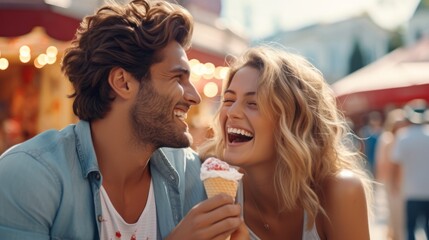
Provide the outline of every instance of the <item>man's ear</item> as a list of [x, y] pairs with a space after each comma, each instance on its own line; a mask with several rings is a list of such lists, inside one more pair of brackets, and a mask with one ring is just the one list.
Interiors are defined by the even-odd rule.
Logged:
[[116, 93], [114, 94], [118, 96], [125, 99], [129, 99], [135, 95], [135, 91], [138, 90], [138, 82], [126, 71], [122, 68], [117, 67], [113, 68], [112, 68], [109, 74], [108, 80], [112, 90]]

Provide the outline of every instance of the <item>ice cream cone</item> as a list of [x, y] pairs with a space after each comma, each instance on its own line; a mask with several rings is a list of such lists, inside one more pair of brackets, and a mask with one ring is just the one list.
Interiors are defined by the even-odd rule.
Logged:
[[209, 198], [217, 194], [221, 193], [225, 193], [235, 198], [237, 191], [238, 184], [237, 181], [230, 180], [219, 177], [215, 177], [217, 178], [208, 178], [203, 182], [205, 187], [206, 192]]
[[[217, 177], [215, 178], [209, 178], [203, 181], [206, 192], [208, 197], [211, 197], [217, 194], [221, 193], [225, 193], [231, 196], [235, 199], [237, 191], [238, 184], [236, 181], [224, 179], [224, 178]], [[230, 240], [230, 236], [229, 236], [224, 240]]]
[[[220, 193], [225, 193], [229, 195], [235, 199], [237, 191], [239, 180], [242, 178], [243, 174], [238, 172], [235, 168], [231, 167], [225, 162], [213, 157], [206, 159], [202, 165], [201, 170], [201, 179], [203, 182], [207, 195], [209, 198]], [[231, 239], [229, 235], [226, 239], [227, 240]]]

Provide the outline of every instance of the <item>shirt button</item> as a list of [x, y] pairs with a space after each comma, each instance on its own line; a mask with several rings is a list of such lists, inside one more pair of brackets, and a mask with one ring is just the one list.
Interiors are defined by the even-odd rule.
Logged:
[[98, 215], [98, 220], [99, 222], [103, 222], [103, 220], [104, 220], [102, 215]]
[[100, 178], [101, 178], [99, 173], [95, 173], [97, 174], [95, 176], [96, 180], [100, 180]]
[[175, 179], [173, 175], [169, 174], [171, 175], [169, 175], [171, 180], [174, 180]]

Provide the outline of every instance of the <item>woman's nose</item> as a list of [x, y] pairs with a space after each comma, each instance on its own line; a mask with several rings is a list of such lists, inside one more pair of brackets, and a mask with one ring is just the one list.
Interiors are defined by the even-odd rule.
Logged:
[[227, 113], [228, 118], [238, 118], [242, 117], [242, 110], [238, 102], [235, 102], [228, 108]]

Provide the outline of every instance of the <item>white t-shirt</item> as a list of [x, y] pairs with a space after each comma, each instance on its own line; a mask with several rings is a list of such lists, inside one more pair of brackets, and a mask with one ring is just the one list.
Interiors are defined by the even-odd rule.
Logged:
[[392, 161], [400, 164], [403, 170], [402, 185], [403, 194], [405, 199], [420, 200], [429, 200], [428, 172], [429, 168], [429, 124], [423, 125], [411, 125], [398, 132], [392, 152]]
[[157, 234], [157, 228], [156, 207], [152, 182], [151, 180], [149, 193], [146, 205], [141, 215], [136, 223], [130, 224], [126, 223], [116, 210], [110, 200], [103, 186], [100, 189], [100, 195], [103, 218], [101, 225], [101, 234], [100, 239], [105, 240], [117, 239], [128, 240], [156, 240]]

